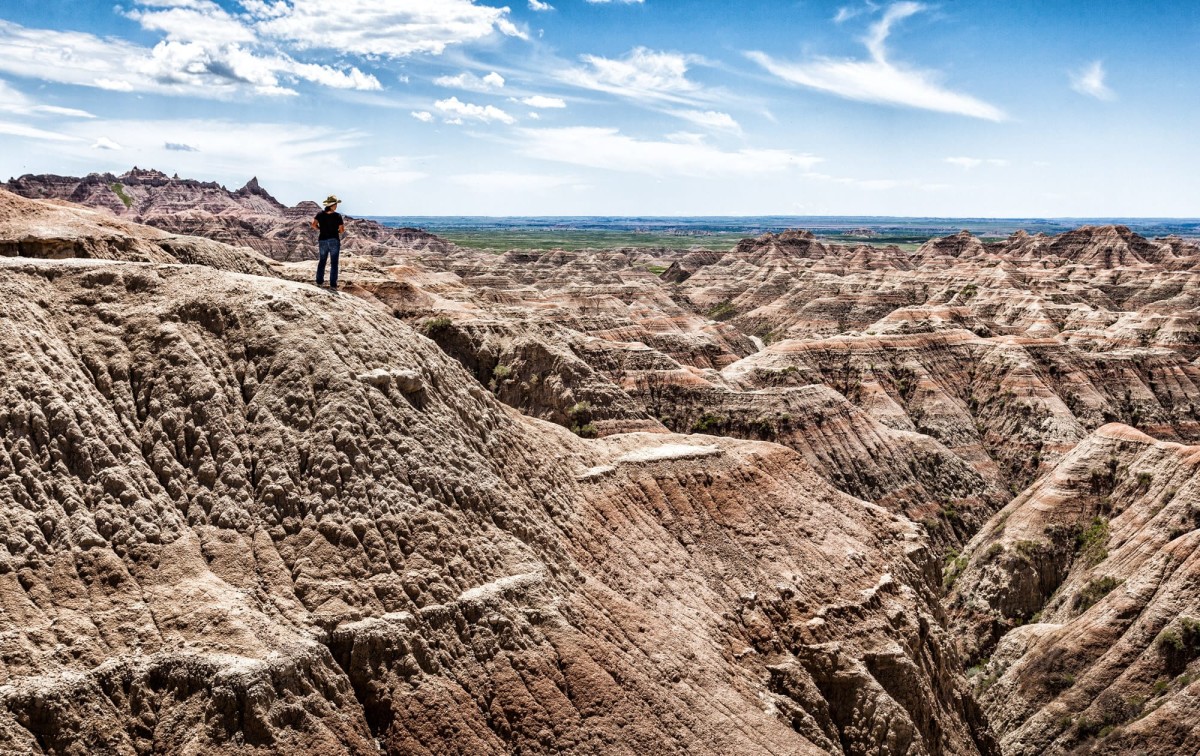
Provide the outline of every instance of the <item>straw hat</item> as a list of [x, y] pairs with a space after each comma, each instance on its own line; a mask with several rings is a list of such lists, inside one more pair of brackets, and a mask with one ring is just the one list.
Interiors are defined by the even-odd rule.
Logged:
[[334, 205], [340, 204], [340, 199], [336, 195], [330, 194], [323, 203], [325, 207], [328, 207]]

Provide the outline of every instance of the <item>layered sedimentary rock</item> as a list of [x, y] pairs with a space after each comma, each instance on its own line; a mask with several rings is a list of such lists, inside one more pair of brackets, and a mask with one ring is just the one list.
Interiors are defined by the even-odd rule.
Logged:
[[[122, 175], [94, 174], [81, 178], [46, 175], [27, 175], [10, 180], [4, 188], [28, 198], [62, 200], [106, 210], [116, 216], [177, 234], [204, 237], [235, 246], [248, 246], [275, 260], [303, 260], [316, 258], [316, 233], [308, 225], [321, 207], [314, 202], [303, 202], [294, 207], [286, 207], [259, 185], [256, 177], [234, 192], [216, 183], [170, 177], [156, 170], [134, 169]], [[415, 228], [390, 228], [372, 221], [347, 217], [347, 230], [342, 249], [349, 254], [375, 255], [417, 250], [448, 251], [453, 245], [438, 237]]]
[[[326, 293], [306, 284], [139, 257], [117, 244], [95, 259], [1, 259], [0, 506], [5, 541], [0, 560], [0, 749], [23, 753], [824, 753], [995, 754], [983, 715], [966, 692], [940, 607], [938, 561], [921, 529], [904, 517], [835, 490], [797, 453], [777, 444], [664, 433], [626, 433], [590, 441], [504, 406], [452, 358], [374, 301]], [[81, 229], [92, 250], [110, 243]]]
[[10, 628], [0, 638], [10, 674], [0, 732], [14, 750], [120, 749], [275, 750], [500, 753], [1194, 753], [1199, 730], [1189, 712], [1200, 670], [1200, 611], [1193, 597], [1200, 422], [1200, 249], [1191, 240], [1143, 238], [1118, 225], [990, 242], [962, 233], [913, 248], [831, 244], [801, 231], [749, 239], [730, 251], [642, 249], [490, 253], [458, 248], [394, 249], [342, 259], [348, 298], [313, 289], [311, 261], [273, 263], [242, 249], [137, 228], [111, 216], [0, 196], [13, 210], [5, 254], [82, 261], [10, 260], [4, 322], [29, 335], [11, 342], [4, 421]]

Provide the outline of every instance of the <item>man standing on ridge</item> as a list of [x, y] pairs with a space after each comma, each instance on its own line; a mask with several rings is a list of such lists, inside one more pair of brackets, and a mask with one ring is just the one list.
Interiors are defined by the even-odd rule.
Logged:
[[324, 286], [324, 276], [327, 259], [330, 263], [330, 289], [337, 292], [340, 248], [340, 236], [344, 231], [344, 217], [335, 210], [341, 201], [331, 193], [324, 202], [324, 210], [316, 215], [310, 225], [319, 231], [319, 260], [316, 273], [316, 285]]

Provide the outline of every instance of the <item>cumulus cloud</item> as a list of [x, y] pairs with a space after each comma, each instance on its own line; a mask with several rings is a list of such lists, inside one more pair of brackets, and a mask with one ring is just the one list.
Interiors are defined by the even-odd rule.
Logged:
[[457, 96], [435, 102], [435, 108], [446, 114], [448, 123], [460, 123], [467, 119], [486, 123], [497, 122], [508, 124], [515, 124], [515, 118], [501, 109], [491, 105], [483, 106], [459, 101]]
[[342, 0], [241, 0], [242, 4], [255, 20], [255, 28], [262, 35], [290, 42], [301, 49], [320, 48], [358, 55], [401, 57], [421, 53], [441, 54], [447, 46], [480, 40], [495, 33], [524, 39], [528, 36], [511, 21], [509, 8], [480, 5], [473, 0]]
[[282, 95], [296, 94], [289, 84], [303, 80], [329, 87], [348, 89], [381, 89], [378, 79], [353, 67], [343, 70], [324, 65], [303, 63], [279, 53], [259, 54], [236, 43], [216, 45], [196, 40], [167, 39], [149, 49], [123, 40], [97, 37], [87, 33], [26, 28], [0, 19], [0, 44], [8, 53], [0, 58], [0, 69], [20, 76], [122, 92], [142, 92], [224, 98], [239, 94]]
[[699, 84], [687, 78], [688, 67], [701, 61], [697, 56], [655, 51], [642, 46], [632, 50], [622, 58], [614, 59], [591, 55], [581, 56], [587, 67], [566, 69], [560, 76], [563, 81], [575, 86], [615, 94], [633, 99], [664, 100], [678, 102], [690, 101], [691, 97], [701, 89]]
[[566, 103], [563, 99], [537, 95], [520, 99], [521, 103], [533, 108], [548, 109], [561, 109], [566, 107]]
[[536, 12], [545, 12], [554, 10], [554, 7], [548, 3], [541, 0], [529, 0], [528, 5], [530, 9]]
[[670, 114], [706, 128], [737, 133], [741, 133], [741, 126], [733, 117], [726, 113], [716, 111], [684, 110], [672, 110]]
[[1116, 99], [1116, 93], [1106, 84], [1106, 73], [1102, 61], [1098, 60], [1091, 63], [1082, 69], [1070, 72], [1071, 87], [1077, 92], [1104, 101], [1111, 101]]
[[144, 29], [163, 33], [168, 40], [191, 42], [204, 42], [216, 45], [255, 42], [256, 36], [253, 31], [214, 2], [206, 0], [176, 4], [163, 8], [157, 3], [146, 0], [139, 0], [141, 5], [157, 6], [150, 9], [135, 8], [124, 12], [127, 17], [138, 22]]
[[996, 167], [1005, 167], [1009, 165], [1010, 161], [1003, 159], [990, 159], [958, 156], [960, 157], [948, 157], [944, 159], [944, 162], [963, 168], [965, 170], [970, 170], [980, 166], [985, 165]]
[[442, 76], [434, 79], [433, 83], [438, 86], [449, 88], [455, 88], [469, 91], [485, 93], [490, 92], [503, 88], [506, 80], [498, 73], [493, 71], [482, 77], [469, 72], [464, 72], [454, 76]]
[[432, 122], [434, 118], [433, 114], [427, 111], [414, 111], [410, 114], [413, 118], [421, 122], [428, 123]]
[[818, 58], [798, 63], [778, 61], [762, 52], [749, 52], [747, 56], [776, 76], [790, 83], [858, 101], [936, 111], [1000, 122], [1007, 117], [1002, 110], [973, 96], [945, 88], [939, 82], [937, 73], [896, 64], [889, 60], [886, 42], [895, 24], [927, 8], [921, 3], [905, 1], [889, 5], [879, 20], [872, 24], [864, 41], [870, 59], [848, 59]]
[[806, 169], [820, 162], [820, 158], [807, 154], [783, 150], [746, 149], [728, 152], [707, 144], [694, 134], [675, 140], [641, 140], [623, 134], [616, 128], [580, 127], [550, 129], [522, 129], [520, 151], [528, 157], [595, 168], [657, 176], [668, 175], [699, 177], [733, 177], [785, 172], [798, 169]]

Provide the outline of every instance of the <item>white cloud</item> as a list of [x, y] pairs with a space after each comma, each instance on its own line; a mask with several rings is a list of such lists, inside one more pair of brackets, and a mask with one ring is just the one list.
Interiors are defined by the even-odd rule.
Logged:
[[95, 118], [92, 113], [78, 109], [40, 104], [4, 81], [0, 79], [0, 111], [22, 115], [49, 115], [73, 118]]
[[548, 3], [541, 0], [528, 0], [528, 7], [532, 10], [538, 12], [545, 12], [554, 10], [554, 7]]
[[480, 121], [485, 123], [496, 122], [507, 124], [515, 123], [515, 118], [506, 112], [492, 105], [483, 106], [459, 101], [457, 97], [435, 102], [435, 107], [449, 116], [447, 123], [461, 123], [464, 119]]
[[800, 63], [780, 62], [761, 52], [749, 52], [748, 56], [767, 70], [785, 81], [852, 100], [950, 113], [994, 121], [1005, 120], [1006, 114], [997, 107], [969, 95], [947, 89], [938, 83], [937, 73], [902, 66], [888, 61], [886, 41], [894, 24], [925, 9], [924, 5], [908, 1], [891, 4], [879, 20], [870, 27], [868, 35], [863, 41], [870, 55], [870, 60], [819, 58]]
[[107, 137], [100, 136], [92, 146], [92, 149], [98, 149], [114, 151], [118, 151], [124, 148], [119, 144]]
[[169, 151], [186, 152], [199, 152], [198, 148], [186, 144], [173, 142], [164, 142], [164, 148]]
[[[165, 9], [143, 10], [135, 9], [124, 12], [127, 17], [138, 22], [144, 29], [163, 33], [169, 41], [203, 42], [215, 45], [255, 42], [256, 36], [254, 32], [215, 3], [204, 1], [177, 5]], [[137, 0], [140, 4], [155, 6], [159, 4], [143, 0]]]
[[80, 141], [76, 137], [15, 123], [0, 121], [0, 134], [8, 135], [38, 140], [60, 142], [71, 142]]
[[840, 24], [857, 17], [877, 10], [879, 6], [874, 3], [869, 2], [861, 6], [856, 7], [846, 6], [840, 7], [833, 18], [834, 23]]
[[521, 103], [533, 108], [550, 109], [559, 109], [567, 107], [565, 101], [561, 99], [539, 95], [534, 95], [520, 100]]
[[241, 0], [242, 4], [255, 19], [255, 28], [262, 35], [288, 41], [303, 49], [313, 48], [330, 49], [349, 54], [400, 57], [420, 53], [440, 54], [450, 45], [469, 43], [491, 36], [495, 32], [524, 39], [528, 36], [509, 19], [510, 9], [479, 5], [473, 0], [337, 0]]
[[[122, 144], [138, 145], [138, 162], [182, 175], [219, 177], [244, 183], [251, 168], [261, 177], [271, 177], [272, 182], [296, 181], [307, 184], [322, 176], [337, 177], [347, 169], [339, 154], [360, 143], [364, 136], [358, 132], [293, 123], [269, 123], [245, 121], [192, 119], [184, 120], [162, 120], [144, 119], [98, 120], [64, 123], [65, 142], [56, 149], [60, 156], [73, 157], [78, 163], [95, 166], [94, 170], [128, 170], [128, 158], [125, 153], [91, 148], [107, 134], [120, 134]], [[193, 146], [194, 152], [171, 149], [168, 144]]]
[[624, 58], [614, 59], [591, 55], [581, 56], [588, 67], [568, 69], [559, 76], [562, 80], [575, 86], [615, 94], [634, 99], [655, 99], [679, 102], [691, 101], [691, 96], [700, 91], [700, 85], [686, 78], [690, 65], [701, 61], [695, 56], [674, 53], [654, 51], [644, 47], [632, 49]]
[[1098, 60], [1093, 62], [1081, 70], [1070, 72], [1071, 87], [1077, 92], [1104, 101], [1111, 101], [1116, 99], [1116, 94], [1106, 83], [1106, 73], [1102, 61]]
[[414, 111], [410, 114], [413, 118], [421, 122], [428, 123], [432, 122], [434, 118], [433, 114], [427, 111]]
[[671, 110], [671, 114], [700, 126], [711, 129], [727, 131], [735, 133], [741, 133], [741, 126], [733, 117], [726, 113], [715, 111], [683, 110]]
[[97, 37], [86, 33], [26, 28], [0, 19], [0, 44], [8, 53], [0, 58], [0, 70], [32, 78], [123, 92], [141, 92], [223, 98], [241, 94], [280, 95], [296, 94], [286, 83], [303, 80], [330, 87], [350, 89], [381, 89], [377, 79], [354, 68], [342, 71], [331, 66], [302, 63], [282, 54], [259, 55], [237, 44], [214, 45], [197, 41], [165, 40], [148, 49], [123, 40]]
[[590, 127], [570, 127], [553, 129], [521, 129], [521, 136], [524, 141], [520, 148], [522, 154], [535, 158], [595, 168], [659, 176], [670, 175], [699, 177], [742, 176], [784, 172], [798, 168], [807, 169], [821, 160], [817, 157], [785, 150], [754, 150], [724, 151], [705, 143], [694, 135], [675, 141], [655, 141], [641, 140], [621, 134], [617, 129]]
[[970, 170], [983, 165], [987, 165], [995, 167], [1007, 167], [1011, 162], [1004, 159], [991, 159], [968, 157], [961, 157], [948, 157], [944, 159], [944, 162], [961, 167], [965, 170]]
[[468, 91], [487, 93], [503, 88], [506, 80], [499, 74], [494, 71], [480, 78], [471, 72], [464, 72], [454, 76], [443, 76], [433, 79], [434, 84], [441, 87], [462, 89]]

